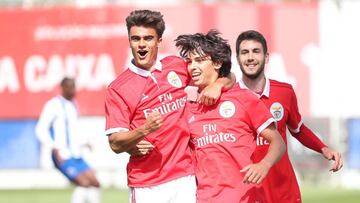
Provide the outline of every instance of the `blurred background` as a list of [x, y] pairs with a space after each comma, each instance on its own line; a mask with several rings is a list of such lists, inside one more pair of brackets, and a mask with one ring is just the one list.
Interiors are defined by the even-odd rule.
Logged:
[[[43, 150], [35, 136], [34, 129], [44, 103], [53, 96], [59, 94], [58, 83], [65, 75], [76, 78], [78, 92], [77, 99], [80, 108], [82, 136], [92, 145], [92, 150], [84, 149], [85, 157], [97, 171], [97, 175], [103, 187], [103, 202], [128, 202], [126, 179], [126, 165], [128, 156], [124, 154], [115, 155], [109, 148], [107, 138], [104, 134], [104, 89], [127, 65], [131, 59], [131, 53], [128, 45], [125, 18], [133, 9], [153, 9], [163, 12], [166, 23], [166, 28], [160, 50], [160, 55], [177, 54], [173, 41], [179, 34], [205, 32], [213, 28], [217, 28], [230, 43], [235, 51], [235, 40], [240, 32], [250, 29], [256, 29], [264, 34], [268, 42], [270, 58], [266, 71], [268, 77], [293, 84], [298, 97], [299, 107], [305, 122], [325, 142], [342, 153], [344, 161], [344, 167], [340, 172], [334, 173], [329, 172], [330, 164], [318, 154], [301, 146], [295, 139], [289, 137], [289, 145], [291, 157], [301, 187], [304, 203], [332, 202], [353, 203], [360, 201], [360, 85], [359, 81], [360, 69], [358, 59], [360, 43], [360, 2], [353, 0], [330, 0], [326, 1], [304, 0], [111, 0], [0, 0], [0, 203], [29, 202], [69, 202], [72, 186], [53, 166], [47, 151]], [[241, 75], [233, 53], [233, 69], [238, 79]]]

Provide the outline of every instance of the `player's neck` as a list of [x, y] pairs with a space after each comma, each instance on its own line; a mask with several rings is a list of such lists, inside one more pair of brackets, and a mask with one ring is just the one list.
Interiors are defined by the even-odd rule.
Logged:
[[249, 78], [245, 76], [242, 77], [242, 79], [245, 84], [251, 91], [256, 92], [263, 92], [264, 88], [265, 88], [266, 80], [265, 76], [262, 74], [258, 76], [260, 77], [254, 78]]

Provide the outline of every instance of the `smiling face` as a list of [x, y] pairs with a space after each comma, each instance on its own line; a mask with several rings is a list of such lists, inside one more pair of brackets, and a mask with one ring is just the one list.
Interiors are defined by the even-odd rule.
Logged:
[[194, 85], [199, 87], [200, 90], [211, 84], [215, 82], [219, 75], [218, 70], [220, 69], [221, 65], [222, 64], [217, 64], [212, 61], [210, 56], [202, 54], [190, 52], [187, 59], [188, 65], [188, 71], [192, 79]]
[[257, 41], [253, 40], [245, 40], [240, 43], [239, 51], [237, 59], [244, 77], [246, 77], [250, 79], [255, 79], [264, 74], [264, 69], [265, 65], [268, 61], [268, 53], [264, 53], [264, 51], [261, 43]]
[[157, 34], [155, 29], [150, 27], [134, 26], [130, 28], [129, 35], [129, 41], [132, 52], [134, 58], [134, 62], [137, 67], [147, 70], [151, 70], [150, 69], [156, 62], [158, 50], [158, 47], [161, 42], [161, 38], [159, 38]]

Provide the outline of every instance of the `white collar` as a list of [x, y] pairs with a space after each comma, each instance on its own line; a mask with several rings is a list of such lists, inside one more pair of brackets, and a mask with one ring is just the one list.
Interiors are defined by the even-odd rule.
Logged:
[[[263, 96], [267, 96], [265, 97], [269, 98], [270, 92], [270, 80], [267, 78], [265, 78], [266, 80], [265, 86], [263, 92], [262, 91], [261, 95], [255, 94], [261, 98]], [[246, 85], [242, 79], [241, 80], [240, 78], [239, 83], [240, 88], [245, 89], [249, 89]]]
[[[150, 71], [142, 69], [138, 67], [132, 62], [133, 61], [132, 59], [130, 63], [129, 65], [129, 69], [133, 72], [144, 77], [148, 77], [151, 73]], [[162, 69], [162, 65], [160, 61], [158, 59], [154, 65], [154, 68], [157, 70], [161, 71]]]

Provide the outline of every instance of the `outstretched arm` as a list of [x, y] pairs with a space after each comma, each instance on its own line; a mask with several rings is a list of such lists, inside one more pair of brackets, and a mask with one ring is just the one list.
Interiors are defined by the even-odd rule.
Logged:
[[331, 171], [335, 172], [341, 169], [343, 165], [340, 153], [330, 148], [323, 143], [310, 129], [303, 124], [300, 129], [301, 130], [297, 133], [291, 133], [294, 137], [306, 147], [322, 154], [326, 159], [330, 160], [334, 160], [335, 162], [332, 166], [330, 170]]
[[261, 136], [262, 136], [267, 139], [270, 143], [270, 145], [267, 153], [263, 159], [258, 163], [252, 164], [247, 166], [243, 168], [240, 172], [246, 172], [246, 173], [243, 180], [244, 183], [248, 183], [259, 184], [263, 181], [271, 167], [278, 161], [279, 161], [285, 152], [286, 148], [286, 146], [281, 136], [277, 130], [273, 122], [272, 124], [262, 131]]
[[230, 73], [227, 77], [222, 77], [217, 79], [216, 82], [210, 85], [203, 89], [198, 98], [198, 102], [207, 105], [214, 105], [220, 96], [223, 89], [225, 90], [229, 89], [235, 84], [236, 80], [236, 79], [235, 75], [231, 72]]

